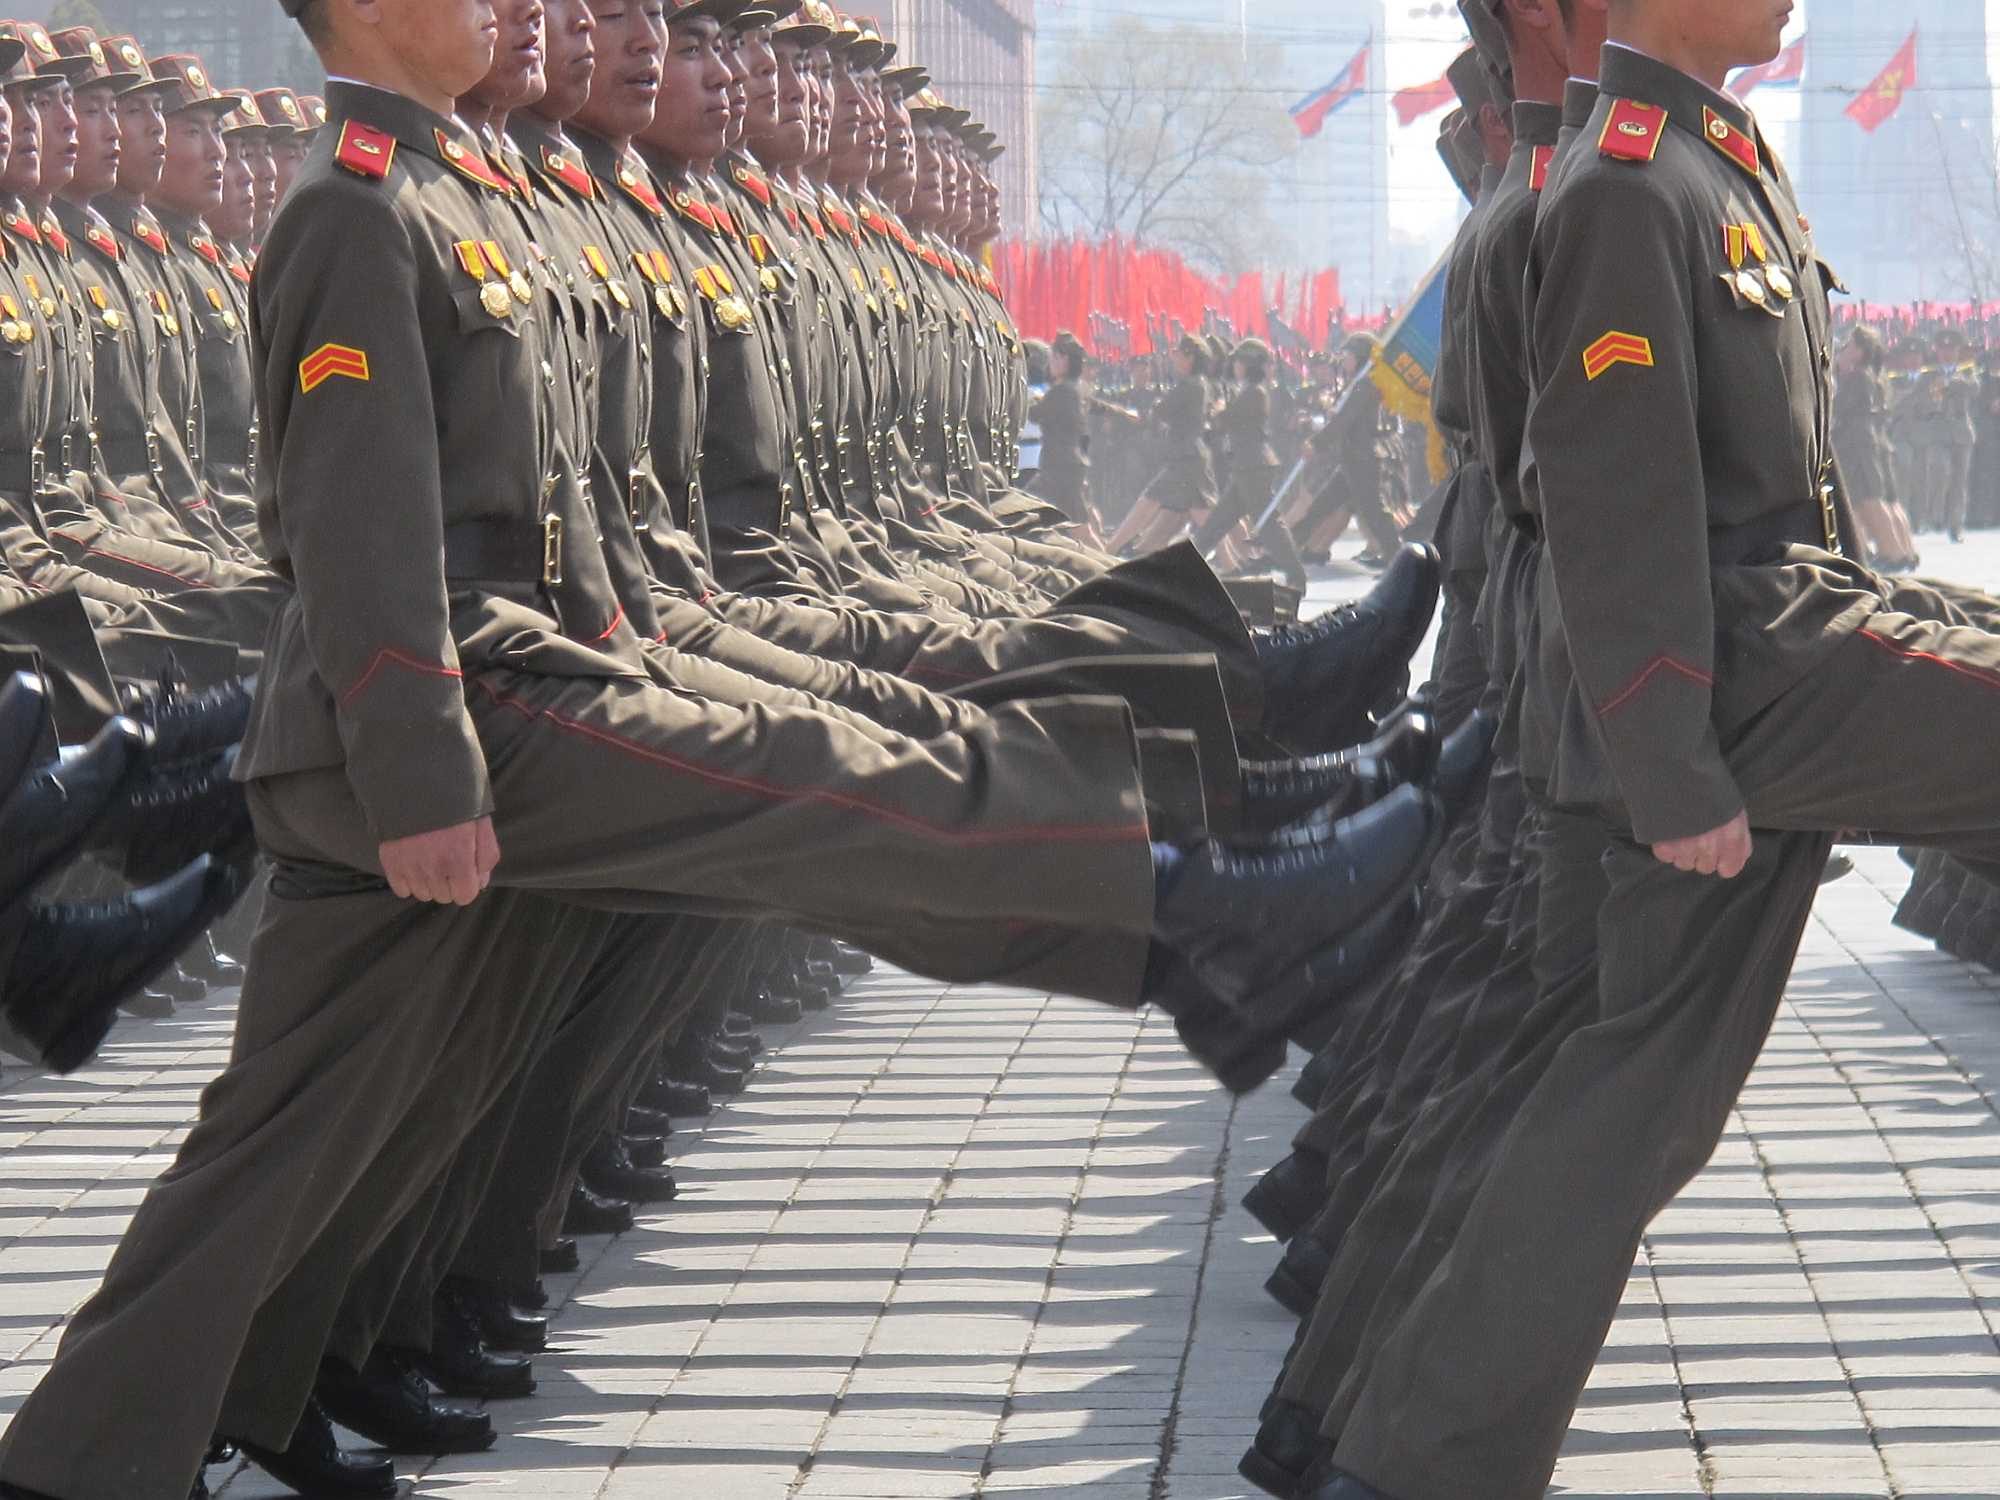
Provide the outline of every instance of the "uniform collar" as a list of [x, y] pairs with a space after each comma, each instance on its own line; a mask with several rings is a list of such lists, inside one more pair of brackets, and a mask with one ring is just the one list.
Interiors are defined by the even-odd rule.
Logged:
[[1562, 123], [1565, 128], [1579, 130], [1586, 124], [1594, 111], [1599, 97], [1599, 86], [1597, 81], [1571, 77], [1566, 83], [1562, 112]]
[[1668, 122], [1722, 154], [1754, 177], [1760, 175], [1763, 154], [1755, 118], [1741, 102], [1713, 89], [1673, 67], [1629, 47], [1614, 42], [1604, 47], [1600, 93], [1665, 111]]
[[1517, 101], [1513, 107], [1513, 122], [1516, 147], [1552, 146], [1556, 143], [1563, 121], [1563, 110], [1561, 106], [1537, 101]]
[[513, 188], [487, 164], [483, 146], [477, 135], [459, 119], [443, 117], [404, 96], [373, 85], [330, 79], [326, 99], [329, 115], [328, 128], [338, 137], [341, 126], [351, 122], [394, 138], [398, 149], [416, 152], [482, 185], [509, 193]]

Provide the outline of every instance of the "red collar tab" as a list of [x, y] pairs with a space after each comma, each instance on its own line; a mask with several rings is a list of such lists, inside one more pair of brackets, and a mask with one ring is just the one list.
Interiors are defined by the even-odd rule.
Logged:
[[252, 280], [253, 270], [251, 259], [238, 258], [230, 262], [228, 268], [230, 275], [242, 283], [247, 284]]
[[719, 226], [716, 214], [708, 205], [685, 188], [673, 194], [673, 206], [683, 215], [710, 233], [715, 233]]
[[481, 152], [469, 149], [454, 137], [442, 129], [436, 129], [434, 134], [438, 150], [443, 160], [462, 175], [493, 192], [509, 196], [515, 193], [513, 185], [487, 162]]
[[740, 230], [734, 217], [724, 204], [718, 202], [710, 205], [710, 210], [721, 229], [732, 237], [740, 237]]
[[1628, 99], [1613, 99], [1598, 145], [1601, 155], [1614, 159], [1649, 164], [1657, 153], [1668, 119], [1667, 110]]
[[619, 187], [648, 211], [654, 217], [664, 217], [665, 206], [647, 175], [629, 159], [620, 162], [616, 176]]
[[861, 222], [869, 231], [879, 237], [887, 237], [890, 231], [886, 218], [877, 210], [871, 207], [864, 207], [861, 213]]
[[827, 222], [840, 232], [852, 236], [855, 230], [854, 221], [842, 206], [829, 195], [821, 204]]
[[169, 246], [165, 235], [160, 226], [147, 215], [143, 213], [135, 217], [132, 228], [133, 236], [163, 258], [169, 254]]
[[3, 222], [6, 229], [17, 236], [30, 242], [39, 244], [42, 237], [33, 222], [20, 212], [11, 212], [6, 215]]
[[773, 195], [769, 182], [757, 172], [739, 164], [733, 167], [733, 179], [767, 208], [772, 204]]
[[98, 225], [91, 225], [86, 228], [85, 238], [88, 244], [111, 260], [116, 261], [121, 259], [120, 248], [115, 238], [108, 229]]
[[1529, 178], [1530, 191], [1539, 194], [1544, 190], [1555, 155], [1555, 147], [1547, 145], [1532, 148]]
[[220, 266], [223, 261], [222, 252], [212, 239], [205, 235], [197, 234], [190, 238], [190, 247], [213, 265]]
[[1755, 138], [1734, 126], [1731, 122], [1711, 107], [1704, 106], [1703, 136], [1711, 145], [1728, 157], [1753, 178], [1761, 175], [1760, 155]]
[[52, 214], [44, 219], [40, 227], [41, 234], [63, 257], [70, 257], [72, 250], [71, 242]]
[[344, 168], [364, 178], [382, 180], [388, 176], [398, 144], [392, 135], [355, 121], [345, 122], [335, 156], [336, 162]]
[[577, 158], [548, 146], [543, 146], [542, 165], [545, 172], [582, 198], [594, 200], [596, 193], [595, 179]]
[[813, 231], [816, 238], [823, 240], [827, 238], [827, 233], [824, 221], [816, 212], [808, 208], [803, 210], [806, 219]]

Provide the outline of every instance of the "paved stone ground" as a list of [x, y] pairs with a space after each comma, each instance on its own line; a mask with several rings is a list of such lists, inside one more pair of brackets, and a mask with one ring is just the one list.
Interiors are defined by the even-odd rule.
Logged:
[[[557, 1347], [537, 1360], [539, 1394], [494, 1409], [504, 1439], [491, 1453], [411, 1472], [416, 1494], [746, 1500], [1050, 1494], [1081, 1500], [1218, 1500], [1250, 1493], [1233, 1471], [1293, 1325], [1260, 1290], [1276, 1252], [1236, 1201], [1305, 1118], [1282, 1084], [1234, 1103], [1189, 1064], [1161, 1021], [1008, 989], [957, 990], [883, 973], [777, 1043], [750, 1091], [674, 1142], [683, 1199], [618, 1241], [589, 1240], [583, 1273], [555, 1280]], [[2000, 1499], [2000, 979], [1940, 957], [1888, 924], [1907, 874], [1891, 852], [1866, 851], [1856, 875], [1824, 892], [1771, 1044], [1715, 1163], [1649, 1235], [1557, 1480], [1564, 1496]], [[227, 999], [158, 1024], [122, 1026], [96, 1066], [63, 1081], [10, 1071], [0, 1092], [0, 1411], [30, 1388], [150, 1178], [166, 1165], [228, 1043]], [[284, 1493], [252, 1472], [213, 1472], [229, 1500]], [[1980, 579], [1991, 543], [1956, 571]]]

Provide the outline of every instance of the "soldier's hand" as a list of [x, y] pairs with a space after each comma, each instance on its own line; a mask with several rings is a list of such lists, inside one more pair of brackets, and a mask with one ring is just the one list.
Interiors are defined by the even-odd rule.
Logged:
[[404, 899], [463, 906], [471, 904], [489, 884], [500, 853], [491, 817], [380, 844], [379, 855], [384, 872], [395, 894]]
[[1747, 813], [1740, 814], [1720, 827], [1702, 835], [1653, 844], [1653, 851], [1659, 860], [1687, 872], [1733, 879], [1741, 873], [1752, 853], [1752, 842]]

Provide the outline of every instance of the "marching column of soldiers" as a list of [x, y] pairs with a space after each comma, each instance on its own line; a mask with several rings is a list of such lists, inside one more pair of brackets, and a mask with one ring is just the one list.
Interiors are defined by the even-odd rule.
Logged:
[[[1403, 935], [1415, 889], [1486, 757], [1483, 725], [1446, 739], [1407, 682], [1440, 588], [1434, 552], [1396, 548], [1368, 598], [1308, 623], [1253, 629], [1195, 546], [1166, 535], [1129, 560], [1019, 483], [1028, 354], [978, 253], [999, 229], [995, 140], [874, 27], [809, 0], [280, 0], [327, 67], [326, 98], [221, 88], [195, 56], [150, 56], [132, 39], [6, 23], [0, 275], [4, 559], [0, 765], [7, 858], [0, 992], [9, 1049], [63, 1071], [91, 1058], [121, 1007], [155, 1010], [211, 979], [242, 979], [232, 1058], [0, 1452], [0, 1495], [202, 1496], [208, 1466], [239, 1454], [305, 1495], [393, 1494], [396, 1457], [481, 1450], [549, 1335], [541, 1276], [578, 1264], [577, 1235], [630, 1228], [636, 1202], [671, 1199], [670, 1122], [744, 1086], [766, 1026], [824, 1006], [876, 957], [948, 981], [1006, 980], [1170, 1015], [1189, 1052], [1233, 1090], [1268, 1080], [1294, 1040], [1318, 1046]], [[1226, 489], [1194, 458], [1180, 500], [1228, 494], [1253, 522], [1277, 463], [1246, 407]], [[335, 1423], [387, 1452], [342, 1449]]]
[[[1872, 489], [1834, 427], [1833, 275], [1780, 161], [1724, 79], [1776, 54], [1790, 0], [1460, 0], [1474, 37], [1442, 148], [1474, 206], [1451, 256], [1435, 407], [1452, 475], [1421, 508], [1438, 547], [1403, 545], [1361, 338], [1344, 349], [1344, 398], [1285, 485], [1264, 346], [1181, 342], [1146, 506], [1106, 538], [1080, 437], [1100, 411], [1080, 340], [1058, 339], [1038, 415], [1043, 495], [1020, 489], [1030, 357], [977, 253], [999, 227], [992, 138], [871, 25], [802, 0], [280, 0], [327, 67], [326, 103], [217, 90], [198, 60], [22, 25], [0, 38], [9, 118], [0, 362], [10, 383], [4, 644], [24, 670], [0, 697], [9, 863], [0, 999], [12, 1046], [58, 1069], [88, 1060], [115, 1012], [176, 963], [255, 884], [233, 1055], [0, 1447], [0, 1497], [183, 1500], [232, 1452], [309, 1495], [392, 1494], [395, 1457], [485, 1448], [508, 1398], [532, 1389], [546, 1273], [671, 1189], [662, 1135], [702, 1087], [741, 1087], [761, 1023], [794, 1017], [875, 958], [954, 983], [1000, 979], [1172, 1017], [1180, 1041], [1231, 1090], [1259, 1087], [1303, 1044], [1309, 1121], [1247, 1202], [1286, 1245], [1269, 1289], [1302, 1320], [1242, 1470], [1270, 1493], [1319, 1500], [1532, 1500], [1543, 1493], [1647, 1223], [1707, 1161], [1768, 1029], [1835, 835], [1862, 828], [1996, 875], [1992, 781], [1956, 749], [2000, 703], [2000, 601], [1868, 567], [1858, 526]], [[1201, 549], [1294, 566], [1358, 519], [1385, 567], [1366, 599], [1303, 624], [1250, 629]], [[1408, 662], [1444, 602], [1430, 685], [1408, 696]], [[336, 1422], [388, 1453], [343, 1450]]]

